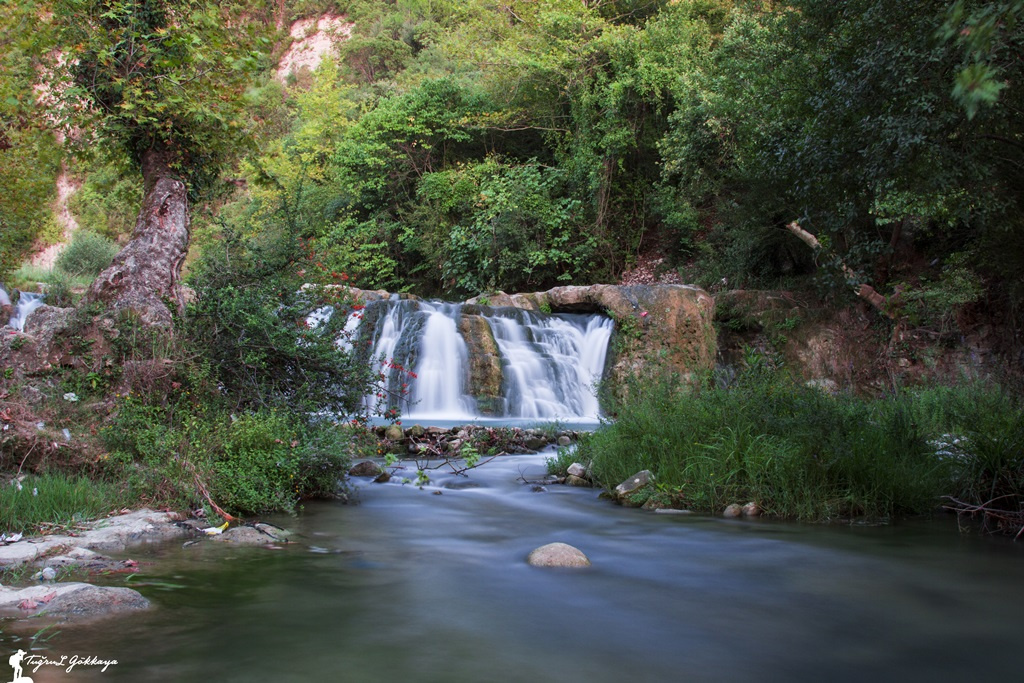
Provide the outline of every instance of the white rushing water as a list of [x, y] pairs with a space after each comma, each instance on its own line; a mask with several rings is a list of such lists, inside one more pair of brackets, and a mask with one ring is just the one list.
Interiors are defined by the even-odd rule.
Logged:
[[475, 401], [468, 394], [466, 384], [466, 370], [468, 366], [469, 354], [467, 344], [458, 331], [455, 318], [459, 308], [452, 304], [421, 304], [421, 311], [427, 315], [421, 336], [417, 361], [411, 370], [415, 375], [411, 384], [412, 408], [408, 416], [423, 419], [450, 418], [471, 418], [476, 416]]
[[43, 294], [28, 292], [21, 292], [16, 307], [8, 325], [16, 330], [23, 331], [26, 320], [31, 313], [45, 303]]
[[458, 329], [463, 310], [460, 304], [393, 299], [372, 304], [377, 307], [374, 326], [359, 330], [360, 341], [368, 344], [372, 360], [380, 364], [386, 389], [367, 397], [366, 404], [372, 409], [399, 403], [404, 417], [419, 420], [470, 420], [483, 417], [528, 418], [542, 420], [597, 420], [601, 414], [595, 387], [602, 377], [614, 321], [602, 315], [562, 314], [551, 315], [511, 308], [490, 308], [484, 317], [498, 347], [502, 377], [502, 398], [485, 413], [474, 398], [474, 387], [469, 386], [471, 355], [484, 351], [471, 349]]
[[502, 355], [506, 389], [504, 413], [509, 416], [546, 419], [570, 416], [586, 418], [598, 418], [600, 411], [595, 387], [602, 375], [613, 324], [611, 319], [601, 316], [583, 316], [563, 317], [539, 315], [526, 311], [513, 309], [504, 316], [490, 316], [486, 318]]

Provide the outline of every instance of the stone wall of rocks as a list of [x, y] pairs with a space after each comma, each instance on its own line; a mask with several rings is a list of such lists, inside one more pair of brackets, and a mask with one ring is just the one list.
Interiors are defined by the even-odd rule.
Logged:
[[471, 446], [482, 454], [522, 454], [535, 453], [549, 447], [568, 446], [578, 438], [579, 432], [568, 429], [554, 429], [495, 427], [468, 424], [449, 428], [416, 425], [408, 426], [394, 424], [387, 426], [379, 426], [374, 429], [375, 434], [380, 440], [380, 451], [402, 456], [421, 457], [456, 457], [465, 446]]

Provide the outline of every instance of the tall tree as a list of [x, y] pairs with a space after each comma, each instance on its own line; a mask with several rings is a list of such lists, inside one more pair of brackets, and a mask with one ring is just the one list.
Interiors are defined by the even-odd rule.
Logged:
[[85, 142], [122, 145], [138, 166], [145, 183], [145, 198], [130, 241], [88, 290], [87, 300], [105, 302], [116, 310], [134, 310], [146, 324], [171, 325], [173, 309], [183, 307], [179, 281], [190, 238], [189, 197], [211, 182], [246, 139], [241, 94], [249, 75], [260, 63], [256, 36], [230, 5], [222, 8], [206, 0], [56, 0], [54, 16], [60, 28], [61, 59], [66, 80], [60, 89], [67, 114], [87, 132]]
[[55, 181], [60, 160], [60, 150], [46, 117], [45, 104], [34, 86], [38, 81], [42, 67], [42, 57], [52, 46], [52, 26], [47, 22], [39, 20], [40, 9], [36, 2], [0, 3], [0, 187], [4, 188], [0, 196], [0, 277], [14, 268], [29, 251], [38, 235], [44, 231], [51, 216], [50, 201], [54, 195]]

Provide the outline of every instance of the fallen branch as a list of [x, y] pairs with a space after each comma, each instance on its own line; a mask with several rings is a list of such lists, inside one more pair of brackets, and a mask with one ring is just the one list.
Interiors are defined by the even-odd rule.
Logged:
[[[865, 282], [860, 282], [854, 286], [854, 291], [857, 296], [867, 301], [880, 312], [891, 319], [896, 320], [894, 308], [886, 297], [882, 295], [870, 285]], [[787, 229], [816, 252], [824, 250], [821, 243], [815, 236], [802, 228], [797, 222], [794, 221], [786, 225]], [[857, 283], [861, 278], [841, 260], [837, 256], [837, 261], [843, 274], [849, 282]]]
[[980, 513], [987, 519], [995, 520], [1000, 528], [1016, 528], [1015, 540], [1019, 539], [1024, 533], [1024, 511], [1003, 510], [989, 507], [994, 502], [1001, 499], [1016, 497], [1016, 494], [1005, 494], [980, 504], [968, 503], [950, 496], [945, 497], [955, 505], [944, 505], [943, 508], [961, 514], [975, 515]]
[[227, 521], [237, 521], [238, 519], [225, 511], [213, 501], [206, 487], [202, 481], [197, 471], [191, 462], [183, 458], [182, 461], [185, 466], [192, 473], [197, 489], [214, 511], [214, 512]]

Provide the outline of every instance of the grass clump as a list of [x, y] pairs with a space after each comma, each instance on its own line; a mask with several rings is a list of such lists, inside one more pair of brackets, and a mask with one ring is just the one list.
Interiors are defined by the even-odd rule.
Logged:
[[[1024, 430], [1016, 403], [993, 389], [974, 387], [901, 393], [874, 400], [847, 395], [833, 396], [795, 382], [783, 374], [756, 364], [729, 387], [703, 386], [683, 394], [673, 381], [637, 383], [628, 390], [629, 398], [615, 406], [616, 422], [582, 438], [574, 459], [591, 462], [594, 477], [608, 489], [642, 469], [654, 472], [661, 492], [693, 510], [719, 513], [728, 503], [756, 501], [765, 513], [782, 518], [822, 521], [859, 517], [878, 519], [932, 512], [949, 496], [961, 495], [974, 502], [1005, 494], [1018, 511], [1024, 499], [1021, 448]], [[943, 453], [937, 444], [954, 433], [969, 447], [956, 457]]]
[[43, 474], [36, 476], [28, 476], [19, 482], [15, 480], [0, 487], [0, 531], [11, 533], [31, 533], [44, 526], [56, 525], [61, 526], [96, 518], [124, 505], [127, 497], [121, 488], [111, 483], [91, 480], [81, 476], [61, 474]]

